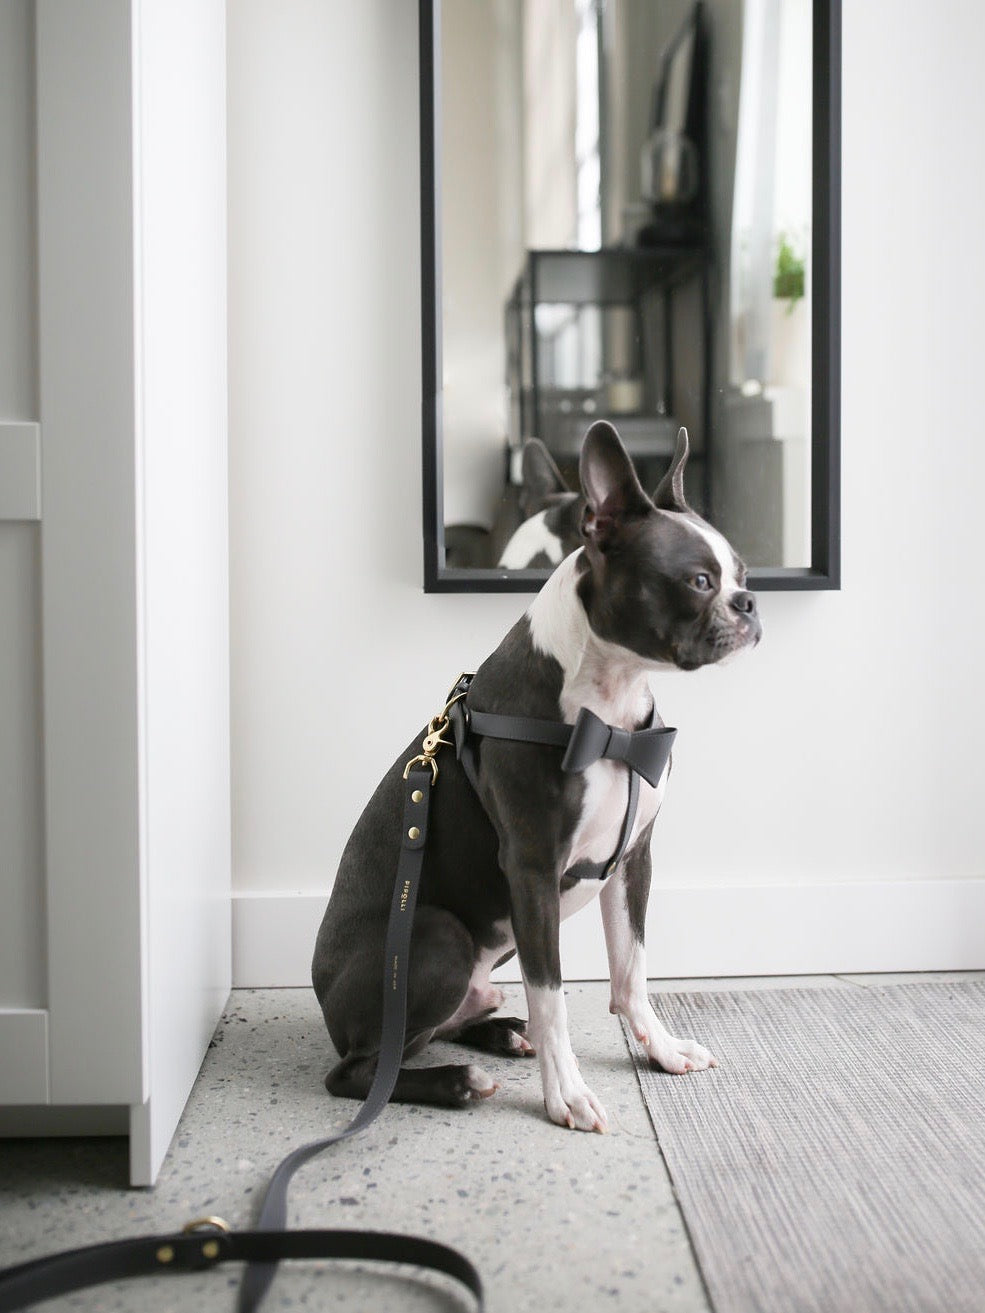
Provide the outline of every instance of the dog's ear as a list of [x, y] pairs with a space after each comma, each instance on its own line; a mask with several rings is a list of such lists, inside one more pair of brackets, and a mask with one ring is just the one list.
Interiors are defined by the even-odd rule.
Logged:
[[569, 491], [564, 479], [546, 447], [539, 439], [528, 439], [523, 446], [521, 461], [521, 473], [522, 481], [519, 497], [520, 507], [524, 517], [528, 518], [541, 510], [549, 497]]
[[582, 522], [582, 532], [587, 541], [593, 542], [604, 551], [617, 531], [628, 518], [645, 514], [652, 509], [652, 504], [640, 484], [632, 463], [614, 427], [605, 421], [597, 421], [588, 431], [583, 444], [580, 460], [580, 476], [586, 506]]
[[653, 502], [660, 509], [679, 512], [689, 512], [691, 508], [687, 504], [684, 493], [683, 476], [689, 452], [689, 442], [686, 428], [681, 427], [678, 434], [676, 448], [670, 466], [653, 495]]

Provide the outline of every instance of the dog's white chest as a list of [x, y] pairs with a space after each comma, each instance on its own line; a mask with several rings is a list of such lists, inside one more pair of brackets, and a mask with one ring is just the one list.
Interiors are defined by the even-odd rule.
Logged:
[[[634, 652], [596, 636], [591, 630], [577, 591], [579, 552], [575, 552], [559, 566], [528, 611], [533, 649], [557, 661], [564, 677], [559, 701], [563, 719], [573, 725], [584, 706], [607, 724], [631, 731], [648, 721], [653, 705], [647, 678], [647, 664]], [[589, 767], [582, 776], [585, 786], [581, 809], [573, 831], [564, 869], [585, 861], [602, 865], [618, 850], [628, 802], [629, 770], [624, 763], [602, 760]], [[666, 769], [655, 789], [641, 778], [638, 806], [629, 846], [652, 821], [661, 805], [667, 774]]]
[[[581, 812], [573, 834], [570, 854], [566, 865], [570, 867], [582, 861], [604, 864], [617, 851], [626, 814], [629, 792], [629, 770], [623, 763], [604, 761], [595, 762], [584, 774], [585, 789]], [[638, 836], [655, 817], [660, 807], [666, 782], [666, 770], [655, 789], [641, 777], [637, 811], [628, 847], [632, 846]]]
[[[572, 838], [571, 851], [566, 865], [570, 867], [581, 861], [603, 864], [618, 850], [629, 799], [630, 771], [624, 763], [602, 759], [591, 766], [583, 774], [585, 787], [581, 811]], [[578, 707], [585, 705], [605, 722], [633, 729], [648, 717], [651, 706], [648, 689], [637, 680], [610, 679], [607, 686], [595, 680], [589, 688], [577, 681], [562, 692], [562, 707], [568, 720], [575, 720]], [[656, 815], [662, 800], [667, 774], [666, 769], [655, 788], [641, 777], [636, 815], [627, 850]]]

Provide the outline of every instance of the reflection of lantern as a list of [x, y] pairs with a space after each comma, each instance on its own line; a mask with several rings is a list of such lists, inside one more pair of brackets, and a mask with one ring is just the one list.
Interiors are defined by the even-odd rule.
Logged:
[[687, 203], [697, 195], [699, 183], [698, 152], [693, 142], [681, 133], [657, 128], [650, 136], [644, 145], [641, 156], [641, 187], [644, 198], [655, 204], [674, 203]]

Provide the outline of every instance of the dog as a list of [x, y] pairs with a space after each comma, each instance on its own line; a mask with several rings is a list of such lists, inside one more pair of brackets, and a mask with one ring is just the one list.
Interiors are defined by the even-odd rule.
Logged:
[[[538, 744], [483, 738], [478, 749], [477, 786], [473, 788], [451, 748], [445, 748], [435, 789], [410, 953], [405, 1057], [415, 1056], [436, 1036], [495, 1054], [538, 1057], [546, 1112], [557, 1125], [588, 1131], [606, 1131], [606, 1112], [581, 1075], [569, 1037], [559, 954], [559, 922], [599, 895], [610, 970], [610, 1011], [625, 1018], [653, 1063], [673, 1074], [709, 1068], [717, 1061], [699, 1042], [671, 1036], [657, 1019], [647, 996], [644, 927], [651, 872], [650, 838], [670, 769], [669, 762], [655, 788], [641, 778], [637, 813], [625, 855], [612, 874], [600, 878], [620, 839], [626, 805], [628, 771], [622, 762], [600, 759], [578, 775], [562, 771], [558, 752]], [[524, 615], [475, 674], [467, 699], [477, 710], [572, 723], [583, 707], [624, 731], [663, 723], [656, 714], [647, 676], [666, 667], [691, 671], [758, 644], [762, 627], [744, 565], [724, 538], [688, 508], [682, 487], [689, 442], [682, 428], [670, 468], [651, 499], [643, 490], [615, 429], [601, 420], [588, 430], [579, 459], [583, 498], [582, 547], [560, 563]], [[315, 947], [311, 978], [340, 1061], [325, 1078], [333, 1095], [365, 1099], [374, 1074], [380, 1045], [384, 940], [400, 845], [404, 764], [421, 750], [417, 739], [398, 758], [369, 801], [347, 844]], [[479, 1065], [401, 1067], [393, 1099], [459, 1107], [487, 1098], [499, 1087]], [[504, 997], [489, 975], [516, 952], [530, 1012], [527, 1021], [495, 1015]]]
[[527, 439], [523, 446], [521, 456], [521, 482], [519, 494], [519, 509], [524, 518], [499, 555], [498, 565], [503, 568], [517, 569], [556, 566], [566, 556], [581, 546], [581, 522], [584, 504], [579, 494], [570, 490], [545, 445], [538, 439]]

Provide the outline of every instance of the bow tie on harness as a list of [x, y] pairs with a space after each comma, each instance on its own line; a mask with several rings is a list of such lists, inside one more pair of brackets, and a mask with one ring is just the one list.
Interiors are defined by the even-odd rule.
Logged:
[[[402, 1059], [406, 1029], [407, 969], [412, 927], [428, 831], [430, 793], [439, 775], [435, 758], [441, 746], [452, 746], [472, 787], [479, 790], [476, 738], [489, 737], [565, 749], [560, 769], [577, 774], [603, 758], [628, 765], [628, 801], [618, 848], [599, 874], [611, 875], [625, 854], [635, 821], [641, 777], [656, 787], [667, 765], [677, 730], [654, 726], [655, 708], [648, 727], [632, 732], [609, 726], [584, 707], [573, 724], [490, 713], [471, 708], [466, 701], [473, 675], [461, 675], [441, 712], [431, 720], [420, 754], [407, 763], [404, 773], [404, 808], [400, 852], [384, 951], [383, 1012], [379, 1057], [371, 1088], [355, 1117], [341, 1132], [295, 1149], [276, 1168], [263, 1196], [254, 1231], [232, 1231], [220, 1218], [201, 1218], [176, 1234], [140, 1236], [53, 1255], [0, 1271], [0, 1313], [11, 1313], [45, 1299], [109, 1280], [158, 1272], [201, 1270], [232, 1259], [247, 1262], [238, 1298], [238, 1313], [254, 1313], [264, 1298], [279, 1260], [305, 1258], [345, 1258], [411, 1264], [448, 1274], [473, 1293], [479, 1310], [484, 1306], [481, 1278], [469, 1260], [452, 1248], [415, 1236], [336, 1230], [292, 1230], [287, 1228], [287, 1189], [294, 1172], [325, 1149], [363, 1130], [383, 1111], [394, 1088]], [[444, 735], [451, 728], [453, 745]]]
[[622, 859], [631, 838], [637, 811], [641, 776], [655, 788], [667, 767], [677, 730], [653, 724], [658, 715], [654, 706], [648, 725], [633, 732], [610, 726], [585, 707], [581, 708], [573, 725], [562, 722], [483, 712], [469, 707], [467, 699], [473, 675], [462, 675], [451, 691], [444, 713], [453, 732], [456, 754], [473, 788], [479, 792], [475, 739], [485, 737], [565, 748], [560, 768], [567, 773], [581, 773], [601, 759], [623, 762], [629, 767], [628, 799], [618, 848], [600, 870], [601, 879], [611, 875]]

